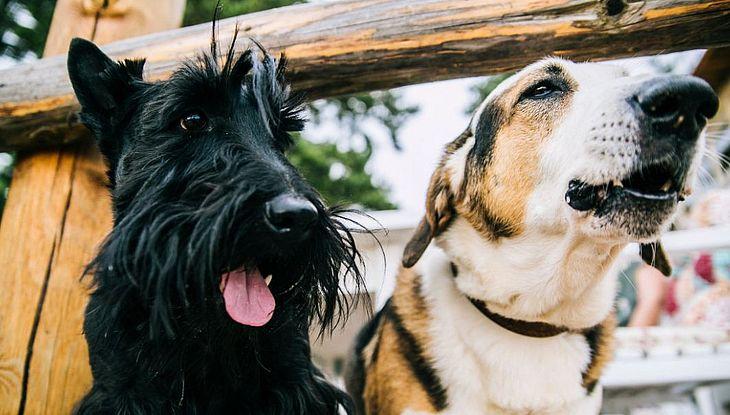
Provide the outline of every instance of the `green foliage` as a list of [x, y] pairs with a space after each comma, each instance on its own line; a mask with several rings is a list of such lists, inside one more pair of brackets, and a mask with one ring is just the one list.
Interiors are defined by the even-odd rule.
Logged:
[[[0, 0], [0, 56], [4, 61], [13, 60], [30, 59], [41, 56], [52, 16], [55, 0]], [[3, 209], [12, 175], [13, 155], [6, 153], [0, 153], [0, 216]]]
[[0, 153], [0, 215], [1, 217], [7, 195], [12, 175], [12, 171], [13, 155], [6, 153]]
[[365, 151], [339, 150], [335, 143], [314, 143], [300, 138], [295, 148], [289, 154], [290, 161], [299, 168], [302, 173], [330, 204], [335, 205], [348, 204], [355, 200], [359, 206], [377, 210], [393, 209], [396, 207], [387, 199], [383, 188], [373, 185], [371, 177], [365, 172], [365, 167], [372, 152], [372, 147], [368, 145]]
[[18, 60], [41, 55], [48, 32], [55, 3], [55, 0], [0, 0], [0, 56]]
[[[297, 0], [229, 0], [221, 2], [222, 8], [220, 17], [224, 18], [246, 14], [273, 8], [283, 7], [289, 5], [304, 2]], [[183, 20], [183, 25], [187, 26], [210, 21], [214, 13], [216, 2], [215, 0], [187, 0], [185, 14]]]
[[471, 116], [481, 103], [500, 83], [513, 74], [513, 72], [487, 77], [484, 82], [473, 85], [470, 89], [474, 98], [473, 98], [472, 102], [465, 110], [466, 114]]
[[326, 100], [317, 101], [308, 106], [314, 123], [320, 123], [327, 109], [332, 107], [336, 110], [335, 118], [342, 130], [347, 132], [350, 139], [361, 137], [369, 144], [371, 144], [370, 138], [362, 127], [365, 121], [374, 120], [381, 124], [387, 130], [395, 148], [400, 149], [398, 138], [399, 130], [408, 118], [419, 111], [418, 106], [403, 106], [400, 95], [392, 91], [377, 91], [373, 92], [338, 97]]

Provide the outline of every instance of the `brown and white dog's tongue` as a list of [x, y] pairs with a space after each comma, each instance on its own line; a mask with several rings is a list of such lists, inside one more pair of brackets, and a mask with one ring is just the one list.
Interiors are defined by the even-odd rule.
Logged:
[[241, 324], [252, 326], [262, 326], [270, 320], [273, 314], [275, 306], [275, 300], [259, 270], [255, 268], [247, 271], [243, 269], [223, 274], [221, 282], [226, 311], [233, 320]]

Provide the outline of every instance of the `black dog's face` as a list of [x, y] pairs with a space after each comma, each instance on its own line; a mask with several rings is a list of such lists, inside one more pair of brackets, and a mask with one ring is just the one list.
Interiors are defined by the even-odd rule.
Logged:
[[96, 284], [137, 289], [151, 310], [151, 330], [162, 329], [173, 333], [177, 319], [194, 309], [196, 313], [213, 309], [216, 315], [247, 326], [264, 326], [277, 314], [298, 312], [317, 317], [326, 326], [342, 311], [338, 277], [342, 268], [360, 280], [356, 264], [358, 257], [350, 234], [287, 160], [284, 153], [293, 143], [289, 133], [303, 128], [300, 102], [291, 94], [284, 78], [284, 65], [262, 51], [262, 57], [250, 50], [236, 56], [231, 48], [223, 59], [219, 59], [214, 42], [211, 52], [184, 64], [169, 80], [153, 83], [142, 80], [143, 61], [113, 62], [91, 43], [77, 38], [71, 44], [68, 59], [69, 76], [82, 107], [81, 120], [92, 130], [107, 161], [116, 223], [94, 263]]

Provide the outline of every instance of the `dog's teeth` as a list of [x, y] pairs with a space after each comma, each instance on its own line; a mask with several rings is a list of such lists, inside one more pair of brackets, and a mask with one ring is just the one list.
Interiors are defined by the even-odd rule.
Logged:
[[271, 274], [269, 275], [265, 278], [265, 282], [267, 286], [269, 286], [272, 280], [273, 276]]
[[671, 180], [667, 180], [661, 188], [662, 191], [666, 192], [670, 189], [672, 184], [672, 180], [670, 179]]
[[673, 128], [677, 128], [683, 123], [685, 118], [683, 115], [679, 115], [673, 126]]
[[613, 185], [616, 187], [623, 187], [623, 185], [621, 181], [617, 179], [614, 179], [613, 181]]

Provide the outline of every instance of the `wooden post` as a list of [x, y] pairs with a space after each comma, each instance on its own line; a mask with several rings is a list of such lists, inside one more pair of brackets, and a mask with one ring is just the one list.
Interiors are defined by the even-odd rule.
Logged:
[[721, 89], [725, 86], [730, 78], [730, 47], [725, 48], [711, 49], [706, 51], [702, 59], [694, 72], [695, 75], [704, 79], [719, 93]]
[[718, 95], [720, 99], [720, 105], [718, 113], [710, 122], [711, 125], [716, 123], [722, 125], [730, 122], [730, 47], [725, 48], [711, 49], [706, 52], [693, 74], [704, 79], [711, 85]]
[[[68, 413], [90, 385], [87, 350], [82, 334], [83, 313], [88, 289], [79, 279], [83, 269], [111, 225], [111, 216], [102, 160], [87, 134], [86, 140], [71, 148], [19, 155], [0, 230], [0, 367], [0, 414]], [[124, 9], [114, 9], [117, 2], [99, 2], [80, 0], [58, 0], [44, 54], [48, 56], [65, 53], [72, 37], [82, 37], [102, 43], [177, 27], [181, 25], [185, 0], [156, 0], [153, 6], [148, 0], [124, 0]], [[103, 5], [111, 5], [111, 9], [105, 10]]]

